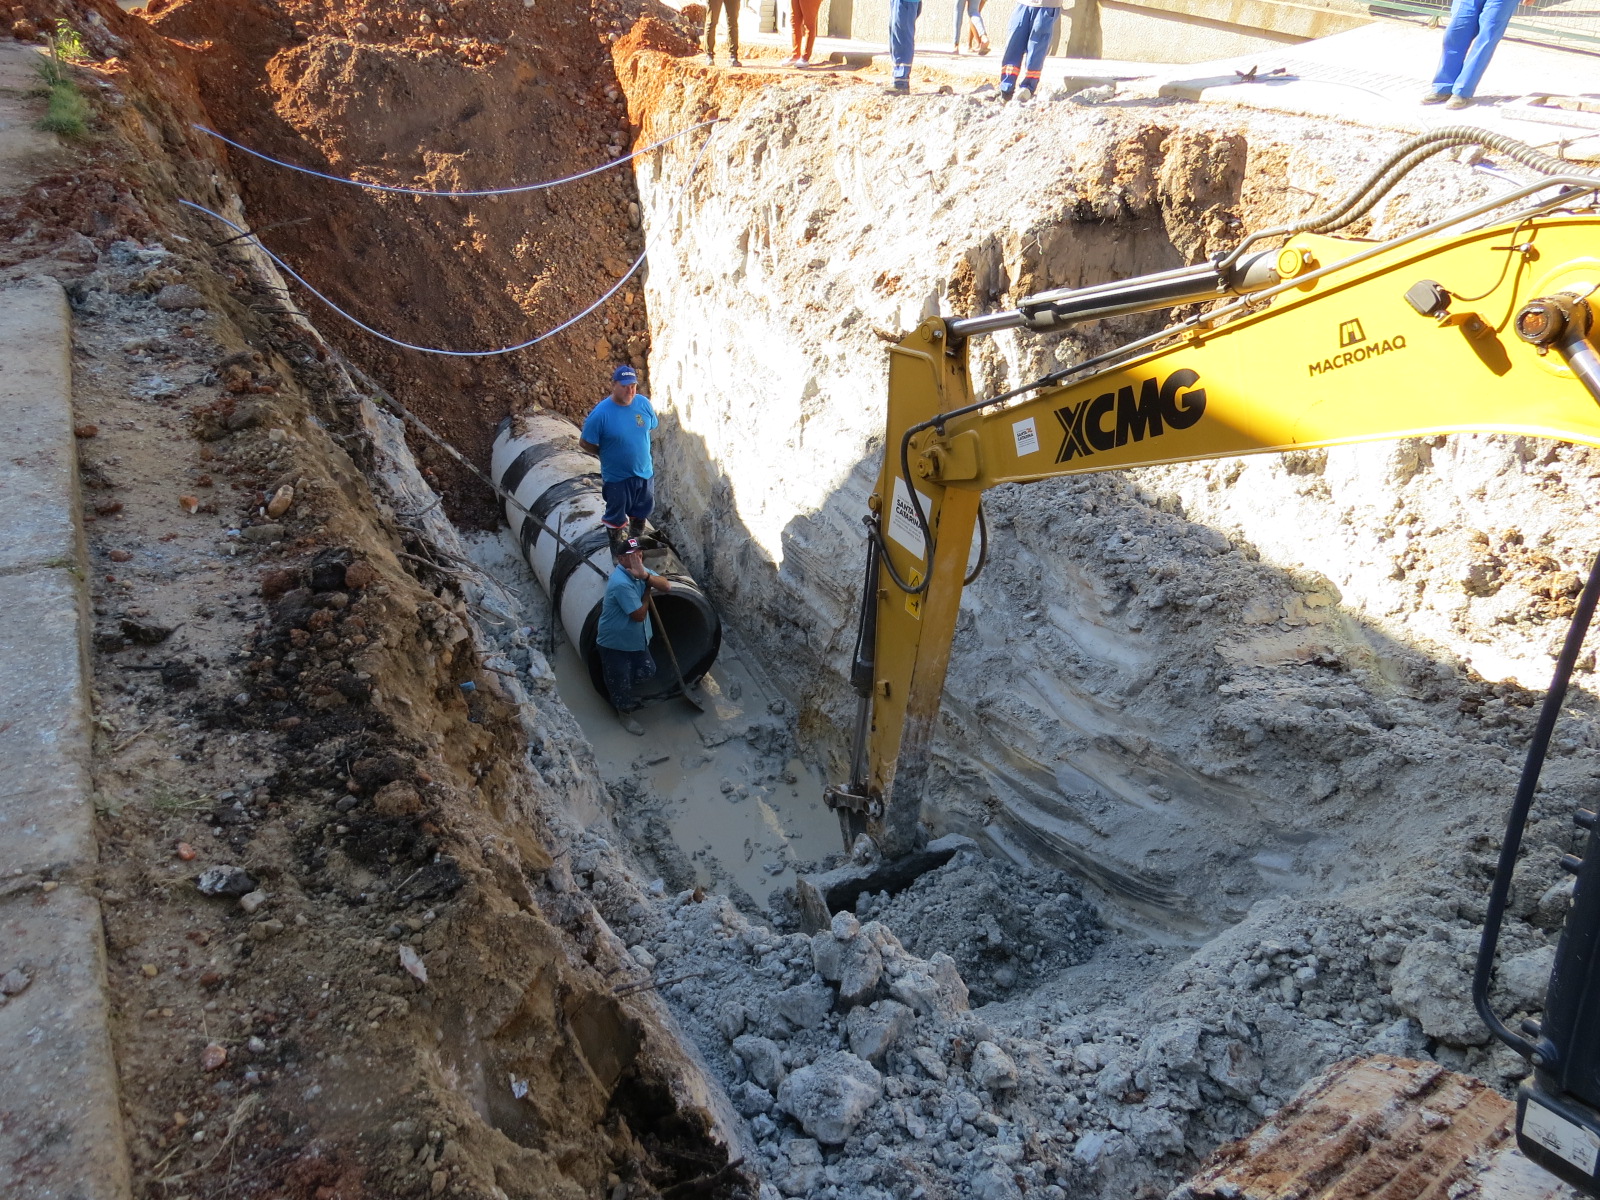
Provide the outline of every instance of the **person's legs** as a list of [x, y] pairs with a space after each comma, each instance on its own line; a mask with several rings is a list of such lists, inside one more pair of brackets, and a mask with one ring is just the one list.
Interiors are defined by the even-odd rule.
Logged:
[[644, 523], [654, 510], [653, 479], [634, 478], [627, 481], [628, 496], [626, 506], [630, 535], [637, 537], [643, 531]]
[[723, 10], [726, 17], [729, 46], [730, 60], [731, 65], [738, 65], [739, 46], [738, 37], [738, 26], [739, 0], [723, 0]]
[[632, 495], [628, 479], [607, 482], [602, 482], [601, 491], [604, 507], [602, 522], [608, 529], [620, 529], [626, 524], [627, 512]]
[[[705, 51], [708, 57], [714, 56], [716, 41], [716, 31], [718, 16], [725, 0], [706, 0], [706, 11], [704, 33]], [[731, 3], [736, 0], [727, 0]]]
[[1478, 31], [1480, 15], [1486, 0], [1454, 0], [1449, 20], [1444, 32], [1440, 63], [1433, 82], [1433, 92], [1438, 93], [1449, 93], [1454, 91], [1469, 48]]
[[955, 49], [959, 53], [961, 46], [964, 27], [964, 20], [968, 10], [969, 0], [956, 0], [954, 14], [954, 41]]
[[1518, 0], [1486, 0], [1482, 7], [1476, 34], [1468, 50], [1453, 93], [1465, 99], [1472, 98], [1517, 6]]
[[642, 653], [648, 658], [648, 652], [620, 650], [599, 646], [602, 665], [602, 671], [607, 690], [612, 704], [619, 714], [625, 715], [640, 707], [634, 689], [636, 678], [635, 656]]
[[981, 53], [988, 53], [989, 48], [986, 28], [982, 15], [985, 0], [970, 0], [969, 13], [970, 33], [977, 37]]
[[814, 52], [816, 38], [818, 34], [818, 21], [821, 0], [796, 0], [798, 15], [803, 24], [804, 36], [803, 43], [797, 41], [797, 53], [802, 62], [809, 63]]
[[1016, 86], [1031, 29], [1031, 15], [1035, 10], [1030, 6], [1018, 4], [1013, 10], [1002, 58], [1000, 92], [1009, 99]]
[[803, 24], [802, 8], [803, 0], [790, 0], [790, 9], [792, 48], [791, 63], [798, 62], [802, 56]]
[[630, 651], [630, 669], [631, 673], [630, 692], [643, 682], [655, 676], [657, 668], [652, 656], [648, 650]]
[[1025, 68], [1020, 85], [1031, 92], [1037, 92], [1041, 77], [1043, 61], [1048, 51], [1060, 10], [1056, 8], [1039, 8], [1033, 10], [1034, 15], [1028, 41]]
[[890, 46], [893, 76], [897, 88], [908, 87], [914, 53], [914, 42], [916, 22], [920, 14], [921, 0], [891, 0]]

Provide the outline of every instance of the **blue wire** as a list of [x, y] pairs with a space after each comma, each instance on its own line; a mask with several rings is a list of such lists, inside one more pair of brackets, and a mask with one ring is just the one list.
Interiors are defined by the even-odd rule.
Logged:
[[[189, 200], [179, 198], [179, 204], [204, 214], [221, 223], [248, 240], [288, 275], [334, 312], [367, 333], [383, 341], [405, 349], [444, 356], [468, 358], [480, 358], [497, 356], [527, 349], [562, 332], [591, 314], [618, 292], [643, 264], [648, 253], [648, 247], [639, 255], [621, 278], [588, 307], [561, 324], [529, 340], [513, 345], [491, 350], [475, 351], [457, 351], [413, 344], [383, 333], [362, 321], [342, 308], [316, 288], [281, 258], [265, 247], [254, 233], [241, 227], [222, 215]], [[681, 199], [696, 175], [710, 141], [709, 135], [702, 144], [677, 199]], [[704, 122], [699, 128], [715, 122]]]
[[687, 134], [716, 123], [721, 118], [714, 118], [681, 130], [665, 138], [622, 157], [574, 175], [543, 182], [499, 188], [461, 191], [421, 189], [377, 184], [322, 172], [280, 160], [246, 146], [202, 125], [192, 123], [191, 128], [210, 136], [250, 156], [289, 170], [328, 181], [375, 191], [402, 195], [463, 198], [523, 193], [547, 189], [595, 175], [649, 153]]

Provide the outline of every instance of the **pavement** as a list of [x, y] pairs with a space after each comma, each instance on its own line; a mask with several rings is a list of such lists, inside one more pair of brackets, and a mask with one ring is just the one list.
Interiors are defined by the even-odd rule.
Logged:
[[[1112, 84], [1118, 100], [1129, 102], [1159, 97], [1276, 111], [1413, 134], [1440, 126], [1470, 124], [1503, 133], [1578, 162], [1600, 162], [1600, 56], [1506, 40], [1498, 47], [1472, 107], [1456, 111], [1417, 103], [1430, 90], [1443, 32], [1403, 22], [1379, 21], [1345, 33], [1234, 58], [1183, 65], [1053, 57], [1046, 59], [1040, 91], [1042, 97]], [[954, 54], [947, 43], [917, 46], [913, 78], [915, 91], [947, 84], [962, 91], [999, 81], [999, 55]], [[810, 73], [863, 72], [888, 74], [888, 49], [883, 44], [819, 37]], [[747, 68], [772, 68], [774, 54], [785, 59], [792, 48], [787, 34], [742, 33]], [[1239, 76], [1253, 72], [1256, 79], [1244, 83]]]
[[0, 290], [0, 501], [7, 527], [0, 546], [0, 753], [6, 776], [0, 782], [0, 1194], [12, 1200], [127, 1200], [132, 1188], [110, 1035], [103, 932], [98, 901], [90, 890], [97, 863], [91, 776], [92, 718], [86, 639], [88, 605], [71, 393], [71, 320], [65, 292], [54, 279], [39, 279]]

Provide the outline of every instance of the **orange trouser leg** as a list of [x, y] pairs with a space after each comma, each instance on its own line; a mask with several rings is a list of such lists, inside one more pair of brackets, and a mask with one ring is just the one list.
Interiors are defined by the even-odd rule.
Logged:
[[797, 57], [809, 60], [814, 49], [821, 0], [792, 0], [792, 25], [794, 52]]

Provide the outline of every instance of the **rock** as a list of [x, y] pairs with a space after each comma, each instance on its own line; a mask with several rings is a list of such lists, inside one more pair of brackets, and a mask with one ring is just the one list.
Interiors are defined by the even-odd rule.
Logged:
[[1262, 1062], [1245, 1043], [1235, 1039], [1226, 1039], [1215, 1042], [1206, 1058], [1204, 1067], [1209, 1078], [1231, 1096], [1241, 1100], [1248, 1100], [1259, 1092], [1263, 1074]]
[[23, 967], [15, 967], [0, 975], [0, 993], [7, 997], [17, 995], [24, 991], [32, 983], [32, 975]]
[[812, 935], [812, 958], [814, 968], [823, 979], [829, 982], [837, 983], [841, 977], [843, 966], [844, 946], [828, 929]]
[[1207, 1065], [1201, 1050], [1202, 1024], [1194, 1018], [1182, 1018], [1160, 1024], [1152, 1028], [1144, 1039], [1142, 1057], [1145, 1066], [1154, 1070], [1180, 1074], [1200, 1075], [1206, 1072]]
[[911, 1056], [931, 1079], [942, 1082], [948, 1078], [948, 1067], [936, 1052], [929, 1048], [918, 1046], [909, 1051]]
[[1470, 994], [1471, 970], [1462, 963], [1463, 954], [1449, 944], [1424, 938], [1413, 942], [1404, 952], [1391, 977], [1391, 995], [1402, 1012], [1414, 1018], [1428, 1036], [1455, 1046], [1477, 1046], [1489, 1041], [1490, 1035], [1477, 1016]]
[[737, 1088], [733, 1089], [731, 1098], [741, 1115], [747, 1118], [770, 1112], [774, 1102], [772, 1094], [752, 1081], [747, 1080]]
[[81, 423], [74, 426], [74, 436], [80, 439], [85, 439], [92, 438], [98, 435], [99, 431], [99, 427], [92, 423]]
[[343, 580], [343, 584], [346, 589], [357, 590], [369, 587], [379, 579], [378, 573], [374, 567], [363, 561], [356, 561], [348, 565], [345, 569]]
[[878, 947], [867, 938], [859, 937], [844, 945], [838, 982], [840, 1001], [843, 1006], [850, 1007], [864, 1003], [872, 998], [883, 972], [883, 959]]
[[250, 892], [239, 898], [239, 907], [247, 914], [253, 915], [268, 902], [268, 894], [264, 891], [258, 889]]
[[1416, 1021], [1408, 1017], [1401, 1017], [1381, 1030], [1370, 1039], [1364, 1048], [1366, 1052], [1374, 1054], [1386, 1054], [1404, 1058], [1420, 1058], [1426, 1054], [1426, 1038]]
[[227, 1050], [217, 1042], [212, 1042], [205, 1046], [202, 1052], [201, 1061], [202, 1068], [206, 1071], [213, 1071], [221, 1068], [227, 1061]]
[[733, 1043], [734, 1052], [744, 1064], [752, 1080], [764, 1089], [773, 1090], [780, 1084], [785, 1074], [779, 1046], [769, 1038], [747, 1035], [736, 1038]]
[[833, 995], [827, 986], [819, 982], [810, 982], [786, 989], [778, 993], [774, 1000], [774, 1005], [779, 1014], [796, 1027], [802, 1029], [814, 1029], [821, 1025], [832, 1009]]
[[174, 283], [163, 287], [154, 297], [155, 305], [165, 311], [173, 312], [207, 307], [207, 300], [197, 289], [188, 284]]
[[372, 800], [374, 810], [380, 815], [388, 817], [402, 817], [419, 813], [423, 807], [422, 797], [418, 790], [411, 784], [402, 780], [396, 780], [385, 784], [374, 793]]
[[747, 1024], [748, 1014], [743, 1005], [735, 1001], [728, 1001], [717, 1009], [713, 1022], [718, 1031], [726, 1041], [732, 1042], [739, 1036]]
[[882, 1095], [882, 1078], [872, 1066], [852, 1053], [840, 1051], [824, 1054], [811, 1064], [789, 1073], [779, 1088], [778, 1107], [796, 1119], [806, 1131], [820, 1142], [835, 1145], [843, 1143], [861, 1120]]
[[295, 500], [295, 489], [288, 485], [283, 485], [277, 489], [275, 493], [266, 506], [266, 513], [268, 517], [275, 519], [282, 517], [290, 508]]
[[209, 867], [197, 877], [197, 888], [203, 895], [212, 896], [238, 898], [256, 890], [256, 881], [241, 868], [225, 865]]
[[926, 962], [912, 959], [906, 971], [892, 982], [889, 990], [892, 997], [909, 1006], [919, 1015], [933, 1015], [950, 1016], [968, 1009], [968, 992], [951, 957], [941, 952]]
[[851, 1051], [861, 1058], [874, 1063], [881, 1063], [884, 1057], [914, 1020], [914, 1015], [910, 1008], [894, 1000], [880, 1000], [871, 1005], [854, 1008], [846, 1017], [845, 1030]]
[[1498, 964], [1496, 979], [1497, 990], [1504, 995], [1512, 1010], [1542, 1010], [1556, 954], [1555, 946], [1543, 946], [1506, 959]]
[[833, 916], [831, 924], [832, 935], [840, 942], [846, 942], [852, 940], [859, 934], [861, 927], [860, 921], [854, 914], [848, 911], [841, 911]]
[[300, 586], [300, 573], [293, 569], [274, 569], [263, 574], [259, 586], [260, 595], [267, 600], [277, 599]]
[[970, 1066], [970, 1072], [974, 1080], [980, 1087], [990, 1091], [1008, 1090], [1017, 1087], [1018, 1073], [1015, 1062], [998, 1046], [992, 1042], [982, 1041], [975, 1047]]
[[267, 523], [245, 527], [240, 534], [242, 540], [257, 544], [267, 544], [282, 540], [286, 532], [284, 525], [273, 523]]
[[991, 1164], [978, 1172], [973, 1176], [968, 1194], [975, 1200], [1021, 1200], [1022, 1194], [1013, 1180], [1011, 1171], [999, 1164]]
[[124, 618], [120, 623], [120, 629], [123, 637], [137, 644], [144, 645], [155, 645], [164, 641], [174, 632], [173, 628]]

